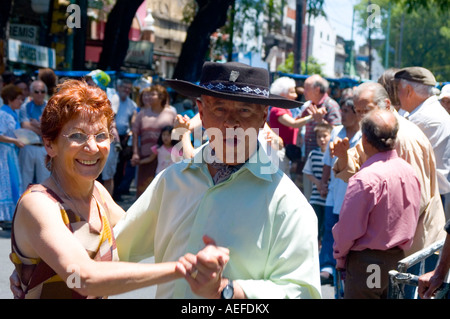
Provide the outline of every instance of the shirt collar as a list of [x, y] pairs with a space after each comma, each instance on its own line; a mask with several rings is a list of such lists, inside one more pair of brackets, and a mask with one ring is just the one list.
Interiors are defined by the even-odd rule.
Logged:
[[395, 149], [393, 150], [382, 152], [380, 152], [372, 156], [364, 162], [364, 163], [361, 167], [362, 170], [365, 167], [369, 166], [374, 163], [378, 161], [385, 161], [393, 159], [398, 157], [398, 155]]
[[318, 103], [317, 106], [321, 106], [326, 100], [329, 96], [326, 92], [324, 95]]
[[408, 117], [412, 115], [418, 111], [421, 108], [425, 105], [438, 101], [438, 100], [437, 96], [433, 95], [428, 98], [420, 104], [412, 111], [408, 114]]
[[[273, 164], [261, 145], [259, 145], [258, 150], [253, 153], [248, 160], [242, 167], [241, 169], [233, 174], [238, 174], [244, 170], [249, 170], [255, 177], [271, 182], [272, 180], [272, 175], [278, 171], [278, 167]], [[185, 167], [182, 171], [186, 171], [188, 169], [199, 169], [203, 167], [207, 163], [204, 159], [208, 156], [203, 154], [209, 150], [205, 147], [209, 144], [206, 143], [200, 147], [200, 148], [193, 158], [188, 160]]]

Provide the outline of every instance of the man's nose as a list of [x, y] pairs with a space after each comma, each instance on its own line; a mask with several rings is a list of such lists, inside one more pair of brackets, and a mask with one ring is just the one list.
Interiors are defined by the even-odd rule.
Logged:
[[240, 126], [240, 124], [238, 118], [233, 114], [227, 114], [224, 119], [224, 123], [225, 127], [230, 128], [236, 128]]

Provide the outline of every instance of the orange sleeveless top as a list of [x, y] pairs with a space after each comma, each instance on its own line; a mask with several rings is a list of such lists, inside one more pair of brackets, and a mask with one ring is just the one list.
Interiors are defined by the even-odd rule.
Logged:
[[[117, 261], [119, 260], [115, 241], [112, 228], [105, 213], [105, 208], [98, 201], [95, 197], [100, 215], [102, 226], [100, 232], [90, 227], [89, 223], [69, 209], [65, 209], [64, 204], [60, 197], [49, 188], [39, 184], [34, 185], [30, 185], [22, 195], [19, 201], [27, 194], [33, 192], [41, 192], [50, 198], [60, 206], [61, 217], [67, 227], [73, 234], [83, 245], [91, 258], [97, 261]], [[14, 227], [12, 227], [11, 234], [11, 250], [10, 259], [13, 263], [21, 281], [22, 288], [25, 293], [25, 299], [74, 299], [97, 298], [99, 297], [83, 296], [68, 287], [59, 275], [43, 261], [39, 258], [30, 258], [21, 254], [16, 244], [14, 236]], [[76, 278], [73, 282], [68, 284], [76, 285]], [[101, 196], [97, 190], [96, 195]]]

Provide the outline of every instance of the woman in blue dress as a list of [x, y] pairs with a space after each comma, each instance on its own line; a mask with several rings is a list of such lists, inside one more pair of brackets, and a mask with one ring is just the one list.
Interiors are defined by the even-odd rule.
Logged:
[[16, 204], [21, 194], [22, 190], [20, 171], [18, 160], [18, 148], [25, 146], [14, 134], [14, 130], [20, 128], [17, 112], [23, 102], [23, 97], [21, 88], [11, 84], [6, 86], [1, 90], [1, 94], [4, 104], [0, 108], [0, 227], [6, 230], [10, 229], [13, 216]]

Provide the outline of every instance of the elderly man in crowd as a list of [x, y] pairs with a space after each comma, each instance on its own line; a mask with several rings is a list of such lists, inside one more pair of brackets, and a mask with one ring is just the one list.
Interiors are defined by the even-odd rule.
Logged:
[[[445, 207], [445, 195], [450, 192], [450, 116], [439, 102], [438, 98], [433, 92], [436, 82], [434, 75], [427, 69], [420, 67], [409, 67], [400, 70], [395, 74], [395, 78], [398, 84], [397, 89], [398, 98], [401, 104], [401, 108], [407, 112], [405, 115], [407, 119], [418, 126], [429, 139], [435, 154], [439, 188], [440, 193]], [[450, 211], [445, 211], [446, 219], [450, 219]]]
[[[315, 137], [314, 127], [319, 123], [327, 123], [333, 126], [341, 125], [341, 114], [339, 104], [328, 95], [329, 84], [327, 80], [315, 73], [307, 78], [304, 83], [304, 96], [306, 100], [310, 102], [310, 106], [301, 114], [302, 119], [310, 114], [313, 114], [314, 121], [309, 121], [305, 126], [304, 146], [305, 152], [304, 157], [306, 158], [310, 152], [310, 151], [318, 147]], [[311, 192], [311, 182], [304, 176], [303, 180], [304, 192], [305, 196], [309, 197]]]
[[[441, 199], [440, 199], [437, 181], [436, 162], [432, 146], [421, 130], [414, 124], [401, 117], [392, 106], [387, 92], [381, 84], [375, 83], [364, 83], [357, 87], [354, 92], [355, 109], [360, 119], [371, 110], [384, 109], [391, 111], [398, 120], [399, 126], [397, 137], [396, 150], [399, 156], [411, 164], [420, 182], [420, 214], [413, 245], [407, 252], [407, 256], [424, 248], [438, 240], [444, 239], [445, 235], [443, 228], [445, 224], [445, 217]], [[346, 181], [359, 170], [368, 157], [361, 142], [349, 150], [348, 141], [342, 140], [333, 142], [333, 152], [339, 157], [334, 167], [337, 177]]]
[[138, 260], [154, 255], [156, 262], [175, 260], [186, 253], [195, 252], [204, 245], [202, 239], [206, 235], [212, 237], [218, 245], [229, 248], [231, 258], [222, 275], [215, 278], [206, 278], [194, 255], [182, 260], [188, 272], [187, 281], [178, 281], [158, 286], [157, 298], [192, 298], [198, 296], [210, 298], [320, 298], [320, 287], [317, 236], [317, 219], [313, 209], [294, 183], [271, 162], [257, 141], [258, 131], [263, 128], [267, 117], [269, 105], [290, 108], [299, 107], [299, 102], [269, 94], [269, 74], [266, 69], [252, 67], [239, 63], [216, 63], [208, 62], [204, 64], [199, 85], [179, 80], [167, 80], [168, 84], [182, 95], [196, 97], [201, 119], [210, 141], [189, 160], [176, 163], [157, 175], [147, 189], [128, 211], [126, 217], [115, 228], [120, 260]]
[[36, 183], [41, 183], [51, 175], [45, 164], [46, 151], [41, 137], [40, 120], [43, 111], [47, 103], [45, 99], [47, 92], [46, 84], [39, 80], [31, 82], [30, 89], [30, 93], [31, 99], [28, 103], [24, 103], [21, 107], [19, 114], [19, 120], [22, 128], [27, 129], [35, 133], [38, 138], [34, 143], [27, 145], [20, 150], [19, 155], [19, 160], [22, 176], [22, 185], [25, 190], [29, 184]]
[[[398, 125], [398, 121], [392, 112], [384, 110], [374, 110], [366, 115], [361, 122], [362, 142], [367, 158], [360, 171], [350, 178], [339, 220], [332, 230], [335, 241], [334, 248], [334, 256], [337, 261], [337, 269], [345, 269], [346, 273], [344, 292], [344, 299], [365, 298], [387, 298], [387, 293], [389, 280], [388, 271], [394, 268], [405, 255], [405, 251], [411, 247], [416, 229], [419, 215], [420, 199], [420, 185], [412, 166], [398, 156], [395, 147]], [[370, 282], [370, 275], [369, 266], [379, 266], [378, 272], [381, 276], [376, 283]]]

